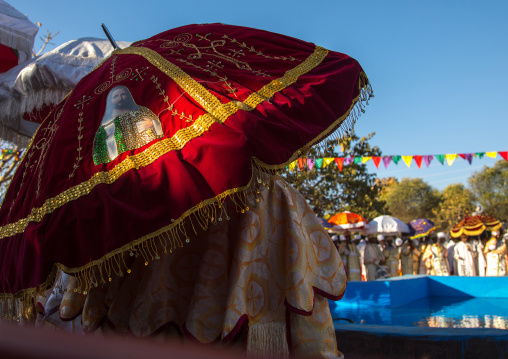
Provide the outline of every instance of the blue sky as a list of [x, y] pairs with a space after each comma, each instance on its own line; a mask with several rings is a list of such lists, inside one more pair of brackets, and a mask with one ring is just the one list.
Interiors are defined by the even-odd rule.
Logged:
[[[259, 28], [303, 39], [333, 50], [345, 53], [357, 59], [363, 67], [373, 86], [375, 96], [356, 126], [356, 133], [361, 136], [373, 132], [377, 133], [370, 143], [380, 147], [384, 155], [419, 155], [497, 151], [508, 150], [506, 138], [508, 134], [508, 70], [508, 39], [508, 1], [436, 0], [417, 1], [405, 0], [387, 0], [271, 1], [259, 0], [255, 2], [239, 1], [146, 1], [89, 0], [85, 2], [46, 0], [10, 0], [10, 4], [27, 15], [33, 21], [42, 23], [41, 35], [47, 30], [61, 32], [53, 41], [56, 46], [73, 39], [83, 37], [105, 37], [99, 25], [104, 22], [117, 40], [137, 41], [171, 28], [193, 23], [219, 22]], [[379, 177], [420, 177], [435, 188], [442, 189], [451, 183], [466, 183], [470, 174], [486, 165], [491, 167], [497, 159], [485, 158], [473, 160], [472, 165], [458, 158], [451, 167], [434, 160], [428, 168], [418, 169], [415, 163], [409, 169], [402, 161], [397, 165], [392, 164], [386, 169], [381, 165], [378, 171], [370, 161], [369, 170], [377, 172]], [[38, 40], [36, 48], [42, 44]]]

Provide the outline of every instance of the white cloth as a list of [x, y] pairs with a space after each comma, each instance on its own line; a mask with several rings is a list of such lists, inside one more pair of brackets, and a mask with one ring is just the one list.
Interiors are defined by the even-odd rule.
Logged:
[[454, 258], [457, 263], [457, 275], [462, 276], [477, 276], [477, 264], [476, 266], [477, 258], [477, 249], [474, 244], [466, 242], [458, 242], [454, 248]]

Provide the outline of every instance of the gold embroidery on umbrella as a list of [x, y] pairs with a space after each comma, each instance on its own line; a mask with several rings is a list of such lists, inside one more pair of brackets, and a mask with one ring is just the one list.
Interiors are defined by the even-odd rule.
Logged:
[[80, 111], [78, 115], [78, 121], [77, 119], [78, 125], [78, 134], [77, 138], [78, 140], [77, 155], [72, 171], [69, 175], [69, 179], [73, 177], [76, 171], [79, 167], [79, 164], [83, 158], [82, 154], [81, 153], [83, 149], [82, 147], [81, 140], [83, 139], [82, 130], [84, 129], [83, 124], [84, 117], [82, 116], [84, 115], [83, 111]]
[[158, 81], [158, 77], [154, 75], [149, 79], [156, 85], [156, 87], [159, 91], [159, 96], [160, 94], [163, 98], [164, 102], [167, 104], [167, 108], [164, 110], [168, 110], [173, 115], [171, 116], [176, 116], [180, 118], [181, 120], [185, 119], [185, 121], [188, 125], [194, 121], [193, 118], [192, 114], [188, 115], [186, 115], [183, 111], [181, 112], [174, 108], [174, 103], [170, 103], [169, 101], [169, 97], [166, 95], [165, 91], [162, 87], [162, 86]]
[[226, 90], [230, 93], [234, 94], [236, 98], [237, 97], [236, 93], [238, 90], [234, 85], [232, 82], [229, 82], [227, 76], [220, 76], [217, 72], [212, 69], [205, 68], [183, 59], [178, 59], [178, 61], [179, 61], [193, 67], [209, 73], [213, 76], [218, 78], [226, 87]]
[[[51, 198], [46, 199], [42, 206], [33, 208], [28, 216], [0, 227], [0, 238], [8, 237], [24, 232], [29, 222], [40, 222], [46, 214], [51, 213], [65, 204], [89, 194], [96, 185], [114, 183], [119, 177], [128, 171], [149, 165], [163, 154], [183, 148], [188, 141], [201, 135], [210, 128], [213, 123], [225, 121], [240, 109], [251, 111], [260, 103], [270, 98], [277, 92], [292, 84], [302, 75], [313, 69], [325, 58], [328, 53], [326, 49], [316, 46], [315, 51], [303, 62], [285, 74], [282, 78], [273, 81], [256, 93], [251, 94], [244, 103], [237, 101], [224, 104], [178, 67], [165, 59], [154, 51], [146, 48], [132, 47], [116, 51], [116, 55], [125, 54], [134, 54], [142, 56], [170, 77], [209, 113], [199, 117], [191, 126], [180, 130], [172, 137], [157, 142], [143, 151], [128, 157], [109, 171], [95, 173], [90, 179], [72, 187]], [[364, 101], [371, 91], [366, 75], [362, 73], [359, 79], [359, 87], [361, 94], [353, 100], [350, 109], [318, 137], [294, 153], [287, 162], [277, 165], [267, 165], [253, 158], [253, 168], [276, 172], [283, 169], [297, 158], [313, 144], [318, 142], [331, 133], [353, 112], [355, 117], [358, 106], [360, 111], [364, 107], [358, 100]], [[32, 150], [34, 144], [30, 144], [28, 149]]]
[[122, 81], [126, 79], [130, 76], [131, 76], [132, 70], [133, 69], [128, 68], [123, 70], [115, 76], [115, 71], [116, 63], [118, 59], [118, 57], [114, 56], [111, 63], [110, 76], [110, 80], [106, 81], [100, 85], [94, 90], [95, 94], [100, 94], [104, 92], [108, 89], [115, 83], [121, 82]]
[[[230, 41], [234, 44], [238, 44], [241, 48], [249, 49], [247, 50], [251, 53], [254, 53], [259, 56], [269, 59], [281, 60], [286, 61], [293, 61], [291, 62], [297, 61], [301, 62], [303, 60], [296, 59], [295, 57], [291, 56], [272, 56], [264, 54], [260, 51], [258, 51], [252, 46], [247, 45], [245, 42], [240, 42], [233, 38], [231, 38], [227, 35], [225, 34], [221, 37]], [[238, 51], [244, 56], [243, 52], [242, 50]]]

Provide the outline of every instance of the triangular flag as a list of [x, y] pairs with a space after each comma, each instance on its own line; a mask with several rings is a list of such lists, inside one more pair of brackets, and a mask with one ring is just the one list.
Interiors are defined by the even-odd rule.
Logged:
[[500, 151], [502, 152], [498, 152], [505, 161], [508, 161], [508, 151]]
[[385, 166], [385, 168], [388, 168], [388, 166], [390, 163], [392, 159], [392, 157], [390, 156], [384, 156], [383, 158], [383, 162]]
[[485, 154], [485, 152], [477, 152], [479, 153], [475, 153], [475, 155], [477, 158], [482, 159]]
[[452, 165], [454, 161], [458, 156], [457, 154], [446, 154], [445, 156], [445, 160], [446, 159], [449, 166], [451, 166]]
[[459, 155], [461, 158], [466, 159], [466, 155], [464, 154], [459, 154]]
[[318, 169], [322, 168], [323, 162], [323, 158], [317, 158], [316, 160], [315, 158], [315, 163]]
[[429, 167], [430, 164], [434, 157], [433, 155], [426, 155], [424, 156], [423, 157], [423, 158], [425, 162], [427, 167]]
[[310, 171], [313, 169], [315, 162], [316, 161], [312, 158], [308, 158], [307, 161], [307, 165]]
[[337, 166], [339, 169], [339, 171], [342, 171], [344, 159], [343, 157], [339, 158], [335, 158], [335, 163], [336, 161]]
[[354, 162], [353, 158], [349, 157], [347, 158], [345, 158], [344, 163], [344, 165], [349, 165]]
[[415, 156], [413, 157], [419, 169], [421, 168], [422, 160], [422, 156], [418, 155], [419, 156]]
[[369, 161], [372, 157], [368, 156], [369, 157], [362, 157], [362, 160], [361, 160], [363, 164], [364, 164]]
[[381, 160], [381, 157], [372, 157], [372, 159], [377, 169], [379, 169], [379, 165]]
[[392, 156], [392, 159], [395, 164], [398, 165], [398, 163], [401, 159], [403, 157], [399, 156]]
[[323, 164], [323, 168], [327, 167], [330, 163], [334, 162], [334, 158], [328, 157], [326, 158], [324, 158]]
[[493, 152], [486, 152], [486, 155], [491, 158], [495, 158], [497, 155], [497, 151]]
[[471, 166], [472, 163], [472, 160], [474, 155], [473, 153], [467, 153], [466, 155], [465, 153], [463, 158], [467, 160]]
[[405, 162], [408, 167], [409, 169], [412, 161], [413, 156], [402, 156], [403, 161]]
[[354, 157], [354, 163], [356, 164], [362, 161], [362, 157]]
[[299, 158], [297, 161], [299, 170], [302, 171], [304, 171], [305, 166], [306, 162], [307, 161], [303, 158]]
[[439, 163], [440, 162], [443, 166], [444, 164], [445, 155], [439, 154], [441, 155], [436, 155], [435, 158], [438, 159]]
[[289, 170], [295, 170], [295, 169], [297, 165], [297, 161], [294, 161], [290, 163], [288, 167], [289, 167]]

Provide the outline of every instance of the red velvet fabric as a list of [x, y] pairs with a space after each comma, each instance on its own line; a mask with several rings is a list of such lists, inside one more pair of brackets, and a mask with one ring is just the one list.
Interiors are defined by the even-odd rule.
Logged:
[[[215, 123], [202, 135], [191, 140], [181, 150], [166, 152], [148, 166], [129, 170], [112, 183], [96, 185], [90, 192], [53, 210], [39, 222], [30, 222], [23, 233], [0, 238], [0, 293], [13, 293], [43, 284], [56, 262], [71, 268], [80, 267], [132, 241], [166, 226], [193, 207], [230, 189], [246, 186], [252, 177], [252, 159], [256, 158], [266, 165], [278, 165], [286, 163], [294, 153], [321, 134], [349, 110], [360, 92], [359, 79], [362, 69], [355, 60], [344, 54], [330, 51], [320, 64], [298, 78], [296, 82], [260, 104], [253, 111], [239, 110], [223, 123]], [[156, 140], [140, 148], [123, 153], [109, 163], [95, 166], [92, 155], [94, 138], [104, 113], [108, 91], [119, 84], [128, 87], [137, 104], [148, 108], [159, 116], [166, 139], [191, 123], [184, 121], [191, 114], [193, 121], [207, 112], [192, 97], [164, 73], [142, 56], [129, 54], [113, 55], [98, 68], [82, 79], [70, 95], [53, 110], [41, 126], [17, 171], [0, 210], [0, 224], [2, 228], [28, 216], [34, 208], [42, 207], [51, 198], [90, 179], [95, 173], [110, 171], [128, 157], [142, 152], [162, 139]], [[150, 48], [183, 70], [222, 102], [241, 101], [306, 60], [315, 51], [315, 45], [290, 37], [254, 29], [218, 24], [185, 26], [167, 31], [131, 46]], [[168, 103], [174, 103], [174, 108], [187, 117], [181, 118], [166, 110]], [[226, 60], [235, 58], [243, 61], [239, 63]], [[104, 86], [109, 90], [98, 94]], [[241, 67], [245, 62], [251, 70]], [[230, 87], [237, 89], [234, 93], [229, 92]]]
[[16, 53], [13, 49], [2, 44], [0, 44], [0, 73], [1, 73], [5, 72], [14, 67], [18, 65], [18, 57]]

